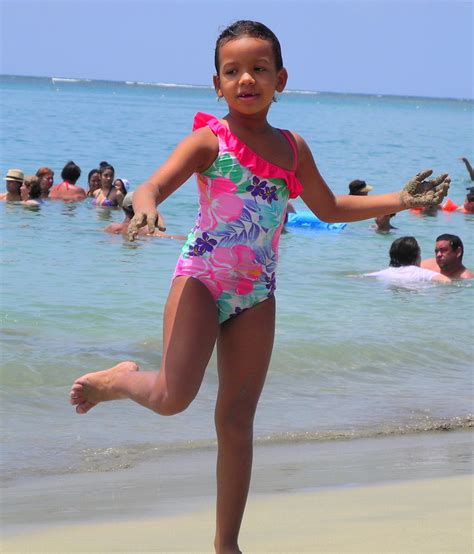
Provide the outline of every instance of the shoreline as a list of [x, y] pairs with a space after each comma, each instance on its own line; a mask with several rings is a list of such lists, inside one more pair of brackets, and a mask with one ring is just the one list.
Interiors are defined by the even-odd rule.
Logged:
[[[272, 553], [322, 552], [371, 554], [390, 553], [452, 553], [467, 554], [472, 551], [472, 478], [468, 475], [379, 485], [301, 493], [280, 493], [250, 497], [242, 528], [240, 545], [244, 552]], [[213, 552], [214, 509], [207, 507], [189, 514], [157, 518], [63, 526], [22, 535], [3, 542], [2, 552], [88, 552]]]
[[[251, 552], [254, 545], [268, 545], [268, 551], [275, 552], [276, 543], [255, 542], [259, 531], [259, 516], [275, 509], [284, 521], [273, 527], [270, 520], [264, 525], [270, 534], [282, 527], [296, 528], [308, 519], [305, 510], [315, 511], [312, 517], [316, 523], [324, 514], [318, 507], [322, 498], [331, 504], [341, 496], [341, 511], [348, 501], [353, 507], [367, 497], [368, 514], [375, 510], [371, 516], [361, 516], [360, 529], [366, 528], [384, 502], [391, 507], [387, 513], [387, 524], [395, 523], [399, 503], [405, 507], [407, 500], [405, 496], [397, 498], [399, 487], [417, 503], [415, 520], [424, 517], [423, 498], [437, 506], [438, 490], [445, 490], [444, 501], [453, 495], [453, 513], [470, 520], [470, 475], [472, 471], [472, 432], [468, 430], [336, 441], [306, 441], [290, 444], [259, 444], [255, 446], [254, 469], [246, 519], [242, 531], [242, 537], [248, 537]], [[52, 546], [62, 544], [63, 551], [75, 551], [64, 547], [63, 536], [73, 543], [75, 534], [85, 533], [95, 538], [85, 552], [129, 551], [134, 549], [132, 543], [124, 550], [116, 550], [128, 541], [121, 529], [128, 529], [129, 540], [136, 536], [140, 545], [142, 529], [151, 552], [156, 525], [176, 528], [175, 545], [176, 549], [199, 521], [204, 528], [197, 533], [203, 549], [207, 547], [205, 541], [214, 524], [215, 481], [214, 477], [215, 449], [208, 448], [184, 453], [165, 453], [158, 460], [143, 463], [131, 469], [99, 473], [87, 473], [27, 479], [2, 490], [2, 519], [3, 551], [53, 552]], [[119, 544], [106, 546], [102, 534], [106, 531], [106, 536], [121, 536]], [[336, 511], [331, 525], [336, 526], [338, 520], [347, 527], [347, 516]], [[168, 542], [159, 547], [173, 552], [173, 544]], [[288, 531], [289, 535], [301, 536], [299, 531]], [[358, 534], [358, 526], [354, 525], [351, 532]], [[441, 517], [441, 503], [438, 512], [432, 516]], [[183, 528], [190, 525], [188, 534]]]

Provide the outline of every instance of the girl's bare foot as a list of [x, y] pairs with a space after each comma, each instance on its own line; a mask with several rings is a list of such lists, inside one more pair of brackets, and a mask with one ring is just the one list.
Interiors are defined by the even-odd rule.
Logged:
[[76, 413], [81, 414], [86, 413], [100, 402], [104, 401], [121, 399], [125, 397], [115, 388], [116, 377], [125, 372], [135, 372], [140, 369], [136, 363], [130, 361], [126, 361], [116, 365], [109, 369], [101, 371], [89, 373], [82, 376], [75, 381], [70, 392], [70, 403], [76, 406]]

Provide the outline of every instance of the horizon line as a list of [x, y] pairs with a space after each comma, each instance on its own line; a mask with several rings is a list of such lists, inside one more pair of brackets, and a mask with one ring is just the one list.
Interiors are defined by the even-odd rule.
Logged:
[[[167, 88], [192, 88], [213, 90], [213, 85], [208, 85], [185, 83], [171, 83], [148, 81], [106, 79], [44, 75], [29, 75], [6, 73], [0, 73], [0, 77], [26, 78], [41, 79], [48, 79], [65, 83], [88, 83], [92, 82], [115, 83], [131, 86], [135, 85], [140, 86], [151, 86]], [[287, 89], [281, 94], [322, 95], [320, 94], [335, 95], [345, 95], [379, 97], [414, 98], [433, 100], [443, 100], [466, 101], [470, 102], [474, 101], [474, 97], [470, 98], [466, 97], [448, 97], [426, 96], [410, 94], [379, 93], [373, 92], [321, 91], [308, 89]]]

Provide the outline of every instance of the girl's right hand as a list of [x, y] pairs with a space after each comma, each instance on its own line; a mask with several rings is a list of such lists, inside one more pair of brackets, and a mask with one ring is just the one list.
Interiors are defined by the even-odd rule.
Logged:
[[133, 241], [135, 240], [139, 233], [139, 229], [145, 226], [148, 226], [148, 234], [153, 235], [157, 227], [161, 231], [165, 231], [166, 229], [162, 216], [157, 210], [152, 210], [148, 212], [141, 212], [135, 213], [128, 226], [127, 235], [128, 240]]

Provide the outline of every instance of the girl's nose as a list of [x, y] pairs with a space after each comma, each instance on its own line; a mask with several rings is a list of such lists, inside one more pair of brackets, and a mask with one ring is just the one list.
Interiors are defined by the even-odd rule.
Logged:
[[243, 72], [240, 79], [240, 82], [245, 84], [250, 83], [254, 83], [255, 81], [255, 80], [252, 75], [248, 72]]

